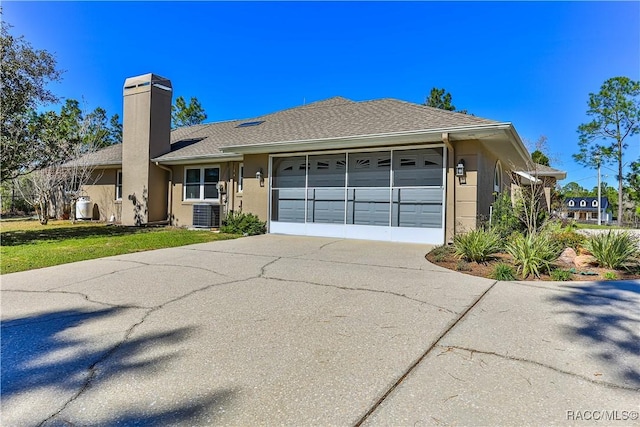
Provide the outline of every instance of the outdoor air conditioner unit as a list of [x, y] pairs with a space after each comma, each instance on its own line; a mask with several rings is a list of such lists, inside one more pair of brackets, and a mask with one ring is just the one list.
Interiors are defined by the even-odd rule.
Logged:
[[220, 222], [221, 218], [220, 211], [220, 205], [206, 204], [197, 204], [193, 206], [193, 222], [192, 220], [193, 227], [204, 228], [209, 228], [220, 227]]

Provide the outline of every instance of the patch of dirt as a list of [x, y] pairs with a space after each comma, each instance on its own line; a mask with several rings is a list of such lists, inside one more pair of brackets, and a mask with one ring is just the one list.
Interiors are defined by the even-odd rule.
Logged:
[[[441, 267], [467, 274], [479, 277], [490, 278], [497, 263], [504, 263], [510, 265], [517, 271], [517, 270], [510, 255], [503, 253], [496, 254], [494, 259], [485, 263], [465, 262], [456, 257], [453, 253], [447, 252], [446, 254], [435, 257], [433, 251], [426, 255], [426, 259], [430, 262]], [[640, 266], [630, 270], [613, 270], [599, 267], [594, 265], [582, 268], [574, 267], [576, 273], [571, 275], [571, 281], [595, 281], [612, 280], [606, 278], [604, 274], [612, 272], [616, 274], [616, 280], [625, 280], [640, 279]], [[541, 274], [540, 278], [533, 277], [532, 275], [524, 279], [517, 275], [515, 280], [538, 281], [553, 281], [549, 274]], [[568, 270], [568, 267], [558, 267], [563, 270]], [[595, 273], [593, 274], [584, 274], [586, 273]]]

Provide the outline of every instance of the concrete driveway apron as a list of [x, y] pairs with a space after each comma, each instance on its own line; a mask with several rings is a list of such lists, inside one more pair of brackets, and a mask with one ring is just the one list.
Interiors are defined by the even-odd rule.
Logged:
[[638, 356], [640, 283], [632, 282], [603, 286], [509, 283], [482, 279], [439, 268], [424, 261], [428, 246], [306, 237], [267, 235], [100, 259], [2, 276], [2, 425], [299, 425], [530, 424], [570, 422], [566, 412], [593, 409], [638, 411], [640, 380]]

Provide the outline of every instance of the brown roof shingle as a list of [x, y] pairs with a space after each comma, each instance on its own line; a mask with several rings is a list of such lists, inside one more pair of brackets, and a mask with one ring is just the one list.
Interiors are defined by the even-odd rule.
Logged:
[[[347, 137], [419, 130], [441, 129], [497, 123], [498, 122], [460, 113], [443, 110], [390, 98], [357, 102], [341, 97], [334, 97], [328, 99], [248, 119], [219, 122], [175, 129], [171, 133], [171, 151], [152, 160], [169, 161], [220, 155], [222, 147]], [[116, 153], [115, 148], [113, 152], [105, 153], [105, 157], [115, 160]], [[238, 125], [252, 122], [262, 122], [253, 126], [238, 127]]]

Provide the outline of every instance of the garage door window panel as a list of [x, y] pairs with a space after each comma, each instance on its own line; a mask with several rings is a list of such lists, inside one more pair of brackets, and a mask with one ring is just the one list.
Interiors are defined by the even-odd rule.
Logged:
[[345, 210], [345, 192], [346, 168], [346, 154], [335, 154], [333, 155], [309, 155], [308, 185], [307, 196], [307, 222], [335, 224], [344, 224]]
[[305, 223], [305, 197], [306, 175], [306, 160], [305, 156], [297, 156], [288, 158], [274, 158], [273, 163], [271, 220], [275, 221], [301, 223]]

